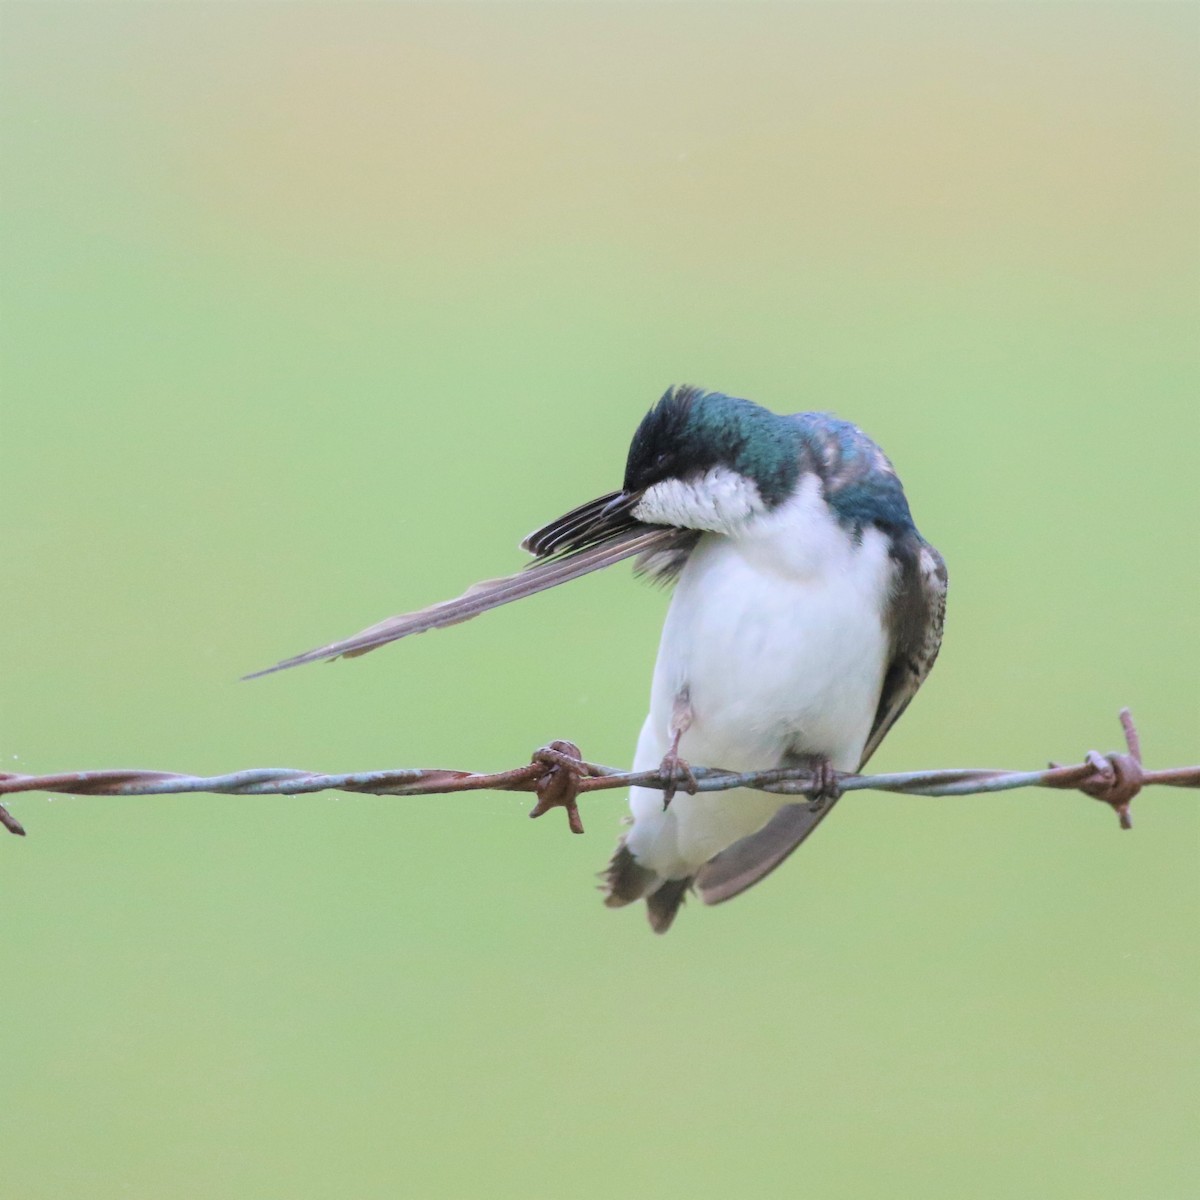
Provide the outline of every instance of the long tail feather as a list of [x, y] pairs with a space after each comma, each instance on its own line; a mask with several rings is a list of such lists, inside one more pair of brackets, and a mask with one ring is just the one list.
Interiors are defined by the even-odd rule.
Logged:
[[536, 562], [515, 575], [475, 584], [459, 597], [407, 614], [391, 617], [352, 636], [292, 657], [243, 678], [251, 679], [307, 663], [340, 657], [354, 657], [406, 636], [462, 622], [494, 608], [562, 584], [645, 552], [664, 548], [671, 543], [676, 531], [668, 527], [655, 528], [639, 526], [599, 544], [550, 560]]

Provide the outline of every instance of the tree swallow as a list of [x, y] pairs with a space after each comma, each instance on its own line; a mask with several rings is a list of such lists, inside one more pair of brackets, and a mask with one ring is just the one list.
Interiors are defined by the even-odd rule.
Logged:
[[[860, 771], [928, 675], [940, 647], [948, 577], [941, 555], [918, 534], [896, 471], [877, 445], [853, 425], [823, 412], [780, 416], [744, 399], [690, 387], [671, 388], [641, 421], [630, 446], [622, 489], [590, 501], [529, 535], [522, 544], [536, 560], [517, 575], [479, 584], [457, 599], [384, 621], [352, 637], [291, 658], [258, 675], [320, 659], [355, 656], [407, 635], [451, 624], [634, 556], [638, 573], [674, 584], [633, 769], [660, 769], [686, 791], [631, 788], [632, 819], [604, 875], [605, 904], [616, 908], [644, 898], [654, 932], [666, 932], [690, 889], [706, 903], [719, 903], [747, 889], [780, 864], [813, 830], [838, 799], [835, 773]], [[801, 803], [749, 789], [694, 794], [689, 762], [738, 771], [807, 765], [819, 780], [817, 795]]]

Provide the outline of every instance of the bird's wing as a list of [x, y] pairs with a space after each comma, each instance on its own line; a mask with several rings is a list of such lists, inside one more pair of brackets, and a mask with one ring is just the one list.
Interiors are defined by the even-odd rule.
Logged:
[[817, 804], [806, 800], [783, 805], [763, 827], [717, 854], [700, 868], [694, 879], [694, 885], [704, 904], [714, 905], [737, 896], [758, 882], [782, 863], [814, 830], [834, 806], [834, 799]]
[[[942, 557], [915, 534], [900, 548], [900, 580], [892, 605], [891, 654], [872, 728], [860, 762], [860, 771], [917, 691], [934, 664], [940, 645], [944, 618], [947, 576]], [[705, 904], [718, 904], [741, 893], [769, 874], [799, 847], [834, 806], [830, 801], [818, 806], [806, 801], [786, 804], [760, 829], [717, 854], [696, 875], [695, 886]]]
[[665, 535], [639, 554], [634, 565], [635, 574], [662, 585], [669, 585], [675, 582], [703, 533], [699, 530], [670, 526], [651, 526], [638, 521], [632, 513], [642, 493], [613, 492], [582, 505], [527, 536], [522, 543], [522, 548], [542, 558], [564, 556], [612, 539], [630, 530], [657, 528]]
[[528, 537], [523, 544], [540, 558], [516, 574], [475, 584], [459, 597], [411, 613], [391, 617], [351, 637], [300, 654], [244, 678], [250, 679], [315, 661], [360, 655], [405, 636], [462, 622], [498, 606], [544, 591], [632, 557], [671, 549], [678, 533], [674, 528], [644, 525], [628, 515], [632, 504], [613, 504], [623, 498], [615, 492], [572, 511]]
[[932, 668], [941, 646], [947, 590], [947, 572], [941, 554], [914, 535], [910, 544], [911, 552], [901, 563], [900, 585], [893, 601], [891, 652], [875, 717], [859, 766], [860, 771], [906, 708]]
[[636, 499], [621, 492], [613, 492], [601, 496], [575, 508], [528, 535], [521, 543], [521, 548], [541, 559], [584, 548], [624, 530], [643, 526], [631, 515]]

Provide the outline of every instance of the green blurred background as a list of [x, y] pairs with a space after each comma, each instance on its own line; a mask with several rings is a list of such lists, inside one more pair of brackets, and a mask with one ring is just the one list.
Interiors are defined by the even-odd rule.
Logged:
[[[666, 600], [621, 569], [364, 659], [239, 684], [240, 674], [518, 566], [521, 534], [619, 481], [629, 434], [665, 385], [690, 380], [788, 410], [828, 407], [864, 426], [897, 462], [923, 532], [946, 554], [952, 577], [947, 643], [931, 682], [875, 760], [880, 769], [970, 765], [1030, 767], [1118, 744], [1117, 707], [1132, 704], [1153, 765], [1200, 760], [1198, 17], [1196, 5], [384, 6], [3, 4], [3, 769], [34, 773], [116, 765], [211, 773], [249, 767], [514, 766], [550, 737], [571, 737], [599, 762], [629, 762]], [[7, 1197], [972, 1197], [1187, 1198], [1200, 1188], [1198, 805], [1193, 794], [1160, 790], [1140, 798], [1131, 835], [1097, 804], [1044, 792], [957, 801], [855, 796], [787, 868], [735, 905], [688, 909], [667, 939], [653, 938], [638, 911], [606, 912], [593, 889], [625, 804], [617, 792], [587, 802], [587, 837], [571, 838], [558, 814], [531, 825], [528, 797], [16, 799], [30, 837], [0, 841], [0, 1194]]]

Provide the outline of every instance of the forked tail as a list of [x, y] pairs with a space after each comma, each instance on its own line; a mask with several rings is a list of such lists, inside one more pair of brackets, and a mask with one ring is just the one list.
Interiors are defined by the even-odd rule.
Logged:
[[640, 899], [646, 899], [648, 921], [655, 933], [662, 934], [669, 929], [692, 884], [692, 877], [662, 881], [655, 872], [640, 865], [622, 838], [603, 876], [604, 904], [610, 908], [622, 907]]

